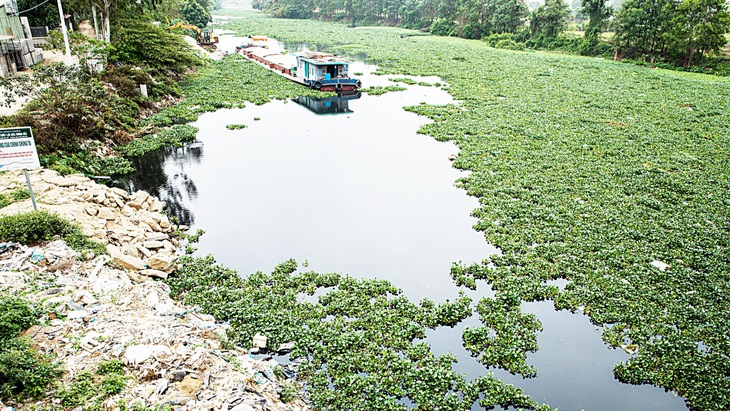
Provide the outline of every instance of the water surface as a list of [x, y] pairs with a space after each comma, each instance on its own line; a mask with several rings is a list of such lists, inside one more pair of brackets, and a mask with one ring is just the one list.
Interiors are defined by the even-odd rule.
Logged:
[[[472, 226], [476, 221], [469, 214], [479, 203], [452, 184], [464, 174], [452, 168], [448, 156], [457, 153], [456, 147], [416, 133], [427, 120], [401, 108], [419, 103], [444, 104], [452, 102], [448, 94], [438, 88], [413, 85], [407, 91], [339, 100], [297, 99], [204, 114], [194, 125], [200, 128], [196, 145], [178, 149], [166, 149], [138, 160], [141, 172], [128, 183], [129, 189], [145, 189], [167, 201], [171, 212], [183, 222], [206, 231], [198, 246], [200, 254], [214, 253], [218, 261], [245, 275], [256, 271], [271, 271], [276, 264], [293, 257], [308, 270], [346, 273], [358, 277], [387, 279], [416, 301], [426, 297], [439, 301], [459, 295], [448, 274], [452, 261], [479, 262], [495, 251]], [[612, 378], [613, 363], [629, 358], [624, 352], [609, 349], [601, 340], [599, 331], [584, 315], [555, 311], [550, 302], [522, 304], [525, 311], [537, 314], [545, 329], [537, 336], [541, 349], [528, 358], [538, 369], [538, 377], [526, 380], [497, 369], [488, 370], [522, 388], [536, 400], [564, 410], [684, 410], [684, 400], [657, 387], [625, 385]], [[471, 378], [488, 372], [461, 347], [461, 332], [465, 326], [478, 326], [478, 319], [472, 318], [454, 328], [443, 327], [429, 332], [427, 339], [437, 354], [452, 352], [458, 357], [457, 370]], [[368, 75], [373, 67], [361, 65], [352, 70], [361, 73], [366, 86], [394, 84], [385, 78]], [[481, 283], [478, 291], [468, 293], [475, 298], [491, 295], [488, 285]], [[227, 130], [226, 124], [246, 124], [245, 130]]]

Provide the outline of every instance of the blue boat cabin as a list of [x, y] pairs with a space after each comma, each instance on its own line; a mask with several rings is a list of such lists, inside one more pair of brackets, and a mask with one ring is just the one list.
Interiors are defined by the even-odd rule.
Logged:
[[300, 78], [308, 85], [312, 88], [325, 91], [341, 91], [354, 90], [358, 89], [361, 85], [360, 81], [349, 77], [349, 73], [348, 69], [351, 62], [343, 58], [330, 54], [318, 52], [301, 52], [291, 54], [297, 58], [296, 72], [295, 76]]

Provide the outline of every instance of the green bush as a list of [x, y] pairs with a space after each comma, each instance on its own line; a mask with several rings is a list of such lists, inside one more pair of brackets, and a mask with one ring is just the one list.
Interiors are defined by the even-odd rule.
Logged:
[[76, 153], [66, 153], [62, 151], [55, 152], [57, 153], [42, 156], [41, 161], [44, 166], [50, 169], [57, 171], [62, 175], [75, 174], [84, 174], [88, 176], [105, 176], [129, 174], [135, 171], [130, 161], [122, 157], [114, 156], [101, 158], [88, 151], [83, 151]]
[[23, 331], [27, 329], [37, 321], [37, 312], [29, 306], [27, 302], [22, 299], [8, 295], [0, 295], [0, 342], [9, 340], [18, 336]]
[[6, 399], [26, 396], [33, 397], [40, 397], [54, 380], [60, 376], [61, 370], [59, 366], [51, 361], [50, 357], [40, 353], [32, 347], [31, 343], [25, 339], [14, 338], [0, 343], [0, 399]]
[[46, 388], [60, 373], [59, 367], [51, 362], [50, 358], [39, 353], [33, 348], [28, 340], [19, 338], [19, 334], [37, 322], [39, 312], [22, 299], [11, 295], [0, 295], [0, 399], [7, 399], [22, 396], [37, 397], [44, 393]]
[[108, 396], [120, 393], [125, 387], [129, 377], [124, 376], [124, 366], [121, 361], [114, 359], [100, 364], [97, 369], [95, 375], [89, 372], [86, 372], [79, 375], [67, 386], [58, 391], [57, 396], [63, 406], [69, 407], [84, 406], [84, 409], [100, 409], [101, 404]]
[[429, 30], [431, 34], [439, 36], [453, 36], [456, 30], [456, 26], [454, 23], [444, 19], [439, 19], [434, 21], [431, 26]]
[[89, 239], [83, 235], [79, 227], [57, 215], [44, 210], [39, 210], [26, 213], [22, 213], [0, 217], [0, 241], [11, 241], [31, 245], [51, 240], [57, 237], [65, 239], [69, 246], [78, 252], [85, 253], [90, 251], [96, 254], [105, 253], [105, 247], [101, 244]]
[[129, 157], [142, 155], [148, 152], [153, 151], [167, 145], [180, 146], [182, 143], [192, 141], [195, 139], [198, 129], [195, 127], [187, 125], [175, 125], [167, 129], [161, 131], [155, 135], [147, 135], [133, 141], [119, 148], [125, 155]]
[[504, 39], [497, 42], [494, 47], [500, 49], [514, 50], [521, 51], [525, 49], [524, 44], [515, 42], [514, 40], [508, 39]]
[[165, 73], [180, 76], [192, 67], [196, 66], [200, 61], [194, 54], [190, 46], [180, 36], [168, 32], [161, 28], [146, 23], [134, 22], [124, 22], [123, 26], [113, 31], [114, 35], [112, 42], [114, 50], [108, 58], [113, 61], [135, 65], [143, 65], [149, 67], [152, 73]]
[[510, 33], [496, 33], [485, 37], [481, 39], [491, 47], [495, 47], [497, 43], [503, 40], [510, 40], [514, 41], [514, 35]]
[[10, 192], [6, 194], [7, 193], [0, 194], [0, 208], [3, 208], [17, 201], [21, 201], [30, 197], [30, 194], [28, 190], [19, 188]]

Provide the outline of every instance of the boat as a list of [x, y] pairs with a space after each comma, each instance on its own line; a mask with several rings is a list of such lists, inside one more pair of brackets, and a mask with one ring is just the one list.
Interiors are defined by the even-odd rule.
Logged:
[[349, 66], [351, 62], [346, 59], [329, 53], [308, 51], [292, 53], [282, 53], [270, 49], [266, 43], [269, 40], [264, 37], [249, 37], [249, 42], [236, 47], [236, 52], [249, 60], [256, 62], [292, 81], [323, 92], [334, 92], [348, 94], [357, 93], [362, 86], [361, 80], [349, 77]]

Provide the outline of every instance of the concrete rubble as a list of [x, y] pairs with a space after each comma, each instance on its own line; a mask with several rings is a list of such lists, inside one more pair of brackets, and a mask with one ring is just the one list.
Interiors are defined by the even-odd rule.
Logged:
[[[245, 410], [296, 411], [309, 409], [301, 397], [286, 404], [279, 399], [282, 381], [275, 374], [290, 378], [287, 382], [301, 388], [301, 383], [293, 381], [297, 367], [292, 364], [279, 364], [274, 359], [258, 360], [241, 348], [225, 349], [227, 325], [171, 299], [167, 285], [154, 279], [165, 278], [174, 271], [180, 243], [171, 235], [177, 228], [161, 211], [165, 204], [143, 192], [129, 195], [122, 190], [97, 184], [82, 176], [61, 176], [50, 170], [32, 172], [32, 182], [40, 208], [55, 212], [81, 225], [87, 235], [107, 244], [109, 255], [80, 256], [60, 239], [36, 248], [10, 243], [0, 244], [0, 292], [25, 294], [25, 298], [42, 304], [50, 320], [44, 326], [34, 326], [25, 332], [41, 351], [54, 354], [65, 371], [62, 381], [67, 384], [82, 372], [93, 372], [100, 363], [113, 359], [125, 362], [125, 373], [131, 377], [123, 392], [108, 398], [104, 404], [106, 409], [114, 410], [120, 401], [148, 406], [169, 405], [176, 410]], [[21, 173], [8, 172], [0, 176], [0, 193], [26, 186]], [[5, 214], [31, 210], [30, 199], [0, 209]]]

